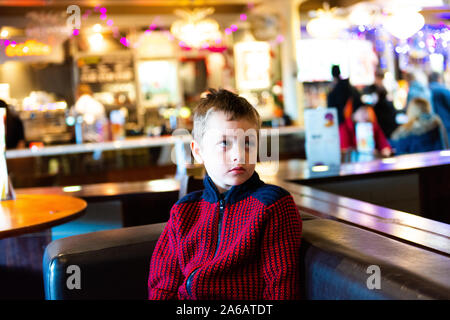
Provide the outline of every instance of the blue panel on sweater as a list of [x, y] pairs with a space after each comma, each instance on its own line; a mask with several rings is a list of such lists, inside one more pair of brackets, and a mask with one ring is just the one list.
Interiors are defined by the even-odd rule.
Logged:
[[289, 195], [289, 192], [282, 188], [278, 186], [269, 184], [266, 184], [261, 187], [257, 189], [258, 190], [251, 195], [260, 201], [265, 205], [268, 206], [274, 203], [283, 197]]
[[177, 201], [175, 205], [177, 205], [185, 203], [196, 202], [201, 200], [203, 192], [203, 190], [199, 190], [187, 194], [183, 197]]

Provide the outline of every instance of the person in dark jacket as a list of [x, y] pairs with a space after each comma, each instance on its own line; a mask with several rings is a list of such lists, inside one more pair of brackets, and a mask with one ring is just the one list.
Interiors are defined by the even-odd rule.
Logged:
[[349, 79], [342, 79], [339, 65], [333, 65], [331, 70], [334, 81], [334, 86], [327, 96], [327, 104], [328, 108], [337, 108], [338, 124], [338, 129], [339, 131], [341, 152], [346, 153], [347, 151], [343, 142], [345, 139], [348, 130], [346, 122], [351, 120], [352, 115], [362, 104], [360, 95], [357, 89], [350, 84]]
[[[349, 79], [341, 79], [341, 73], [339, 65], [333, 65], [331, 70], [335, 85], [334, 86], [327, 96], [327, 107], [336, 107], [338, 116], [338, 121], [339, 125], [344, 123], [345, 116], [349, 116], [359, 108], [362, 104], [360, 94], [356, 88], [351, 85]], [[345, 112], [346, 107], [349, 106], [350, 101], [351, 103], [350, 110], [346, 111], [351, 114], [350, 115], [346, 115]]]
[[386, 137], [389, 138], [394, 131], [398, 126], [396, 119], [396, 111], [394, 106], [392, 102], [387, 99], [387, 92], [385, 88], [376, 84], [370, 86], [365, 88], [362, 97], [363, 101], [366, 95], [371, 97], [370, 101], [364, 101], [366, 103], [372, 106], [376, 116], [378, 123]]
[[448, 143], [447, 134], [440, 118], [435, 114], [431, 113], [431, 107], [429, 101], [423, 98], [413, 98], [410, 102], [407, 110], [408, 122], [397, 128], [393, 133], [391, 137], [391, 145], [395, 150], [396, 154], [418, 153], [444, 149], [448, 148]]
[[430, 74], [429, 81], [430, 82], [429, 86], [431, 91], [433, 111], [440, 117], [447, 132], [448, 138], [450, 141], [450, 91], [442, 82], [442, 76], [438, 73], [434, 72]]
[[5, 128], [6, 134], [6, 149], [10, 149], [23, 148], [25, 147], [25, 139], [24, 128], [23, 123], [18, 114], [10, 110], [6, 102], [0, 99], [0, 108], [6, 108], [6, 124]]

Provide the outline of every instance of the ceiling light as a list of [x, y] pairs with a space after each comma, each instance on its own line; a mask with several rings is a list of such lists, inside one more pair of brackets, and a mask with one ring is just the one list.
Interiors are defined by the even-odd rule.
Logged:
[[[377, 14], [380, 10], [375, 4], [371, 4], [366, 2], [362, 2], [355, 5], [350, 8], [350, 12], [347, 18], [350, 24], [358, 26], [371, 26], [375, 24], [375, 19]], [[365, 30], [359, 30], [362, 32]]]
[[91, 49], [94, 51], [100, 51], [103, 49], [104, 45], [103, 37], [101, 33], [93, 33], [95, 34], [91, 34], [88, 38], [88, 41]]
[[215, 10], [212, 8], [200, 8], [202, 9], [186, 10], [175, 10], [175, 14], [183, 18], [182, 20], [176, 20], [172, 25], [170, 30], [173, 35], [188, 46], [190, 47], [199, 48], [210, 42], [214, 41], [221, 38], [221, 35], [218, 23], [212, 19], [205, 19], [206, 16], [212, 14]]
[[0, 34], [0, 38], [7, 38], [9, 34], [8, 30], [3, 28]]
[[95, 24], [92, 28], [94, 32], [99, 33], [102, 31], [102, 26], [99, 24]]
[[408, 39], [416, 33], [423, 27], [425, 22], [424, 18], [416, 9], [406, 8], [401, 8], [403, 9], [394, 12], [389, 16], [388, 16], [383, 24], [387, 31], [394, 36], [399, 39]]
[[307, 25], [306, 28], [308, 32], [312, 37], [317, 38], [326, 38], [330, 39], [338, 37], [340, 32], [348, 26], [346, 20], [338, 17], [337, 14], [337, 8], [332, 8], [330, 11], [328, 4], [324, 2], [324, 9], [319, 9], [314, 13], [316, 17], [310, 20]]

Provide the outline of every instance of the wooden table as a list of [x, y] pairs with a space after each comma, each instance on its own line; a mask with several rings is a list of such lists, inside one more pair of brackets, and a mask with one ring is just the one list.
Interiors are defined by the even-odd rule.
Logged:
[[0, 239], [38, 231], [69, 221], [78, 217], [84, 213], [87, 205], [86, 201], [73, 197], [61, 195], [34, 195], [18, 194], [15, 200], [0, 201]]
[[0, 299], [24, 299], [43, 298], [42, 269], [42, 259], [45, 248], [51, 241], [51, 231], [50, 227], [70, 221], [84, 214], [87, 204], [84, 200], [65, 195], [25, 194], [17, 194], [15, 200], [0, 201], [0, 282], [1, 286]]
[[443, 151], [436, 151], [414, 154], [402, 155], [394, 157], [374, 160], [366, 162], [346, 163], [341, 164], [338, 168], [327, 168], [324, 170], [318, 170], [322, 168], [317, 167], [315, 172], [309, 169], [305, 160], [294, 159], [282, 161], [275, 163], [257, 163], [257, 170], [260, 176], [273, 177], [284, 180], [303, 184], [318, 183], [324, 182], [373, 176], [385, 176], [389, 174], [398, 174], [417, 171], [430, 168], [440, 168], [450, 166], [450, 150]]
[[384, 207], [415, 214], [426, 218], [450, 224], [449, 200], [450, 196], [450, 150], [405, 155], [362, 163], [350, 163], [341, 165], [339, 169], [320, 172], [313, 172], [307, 168], [305, 161], [290, 160], [283, 164], [275, 175], [278, 179], [304, 185], [342, 196], [364, 201]]
[[120, 201], [122, 216], [122, 226], [124, 227], [145, 224], [157, 223], [167, 221], [171, 207], [178, 199], [180, 184], [175, 178], [169, 179], [159, 179], [147, 181], [114, 183], [103, 183], [61, 187], [47, 187], [16, 189], [16, 194], [37, 194], [60, 195], [70, 195], [74, 197], [81, 198], [90, 204], [87, 215], [96, 210], [90, 205], [97, 202], [107, 202]]

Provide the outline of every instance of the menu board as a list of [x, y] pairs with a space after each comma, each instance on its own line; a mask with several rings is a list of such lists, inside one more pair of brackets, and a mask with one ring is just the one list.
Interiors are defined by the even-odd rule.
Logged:
[[374, 152], [375, 148], [375, 143], [372, 123], [368, 122], [360, 122], [356, 124], [356, 132], [357, 148], [358, 152], [370, 154]]
[[337, 112], [336, 108], [317, 108], [315, 109], [307, 109], [304, 111], [305, 127], [305, 148], [308, 167], [311, 168], [315, 166], [327, 166], [333, 169], [339, 167], [341, 158], [340, 149], [340, 140], [337, 119]]
[[80, 84], [81, 83], [89, 84], [96, 83], [129, 82], [134, 80], [134, 70], [132, 57], [129, 55], [108, 55], [106, 56], [94, 56], [79, 58], [77, 62], [79, 73]]

